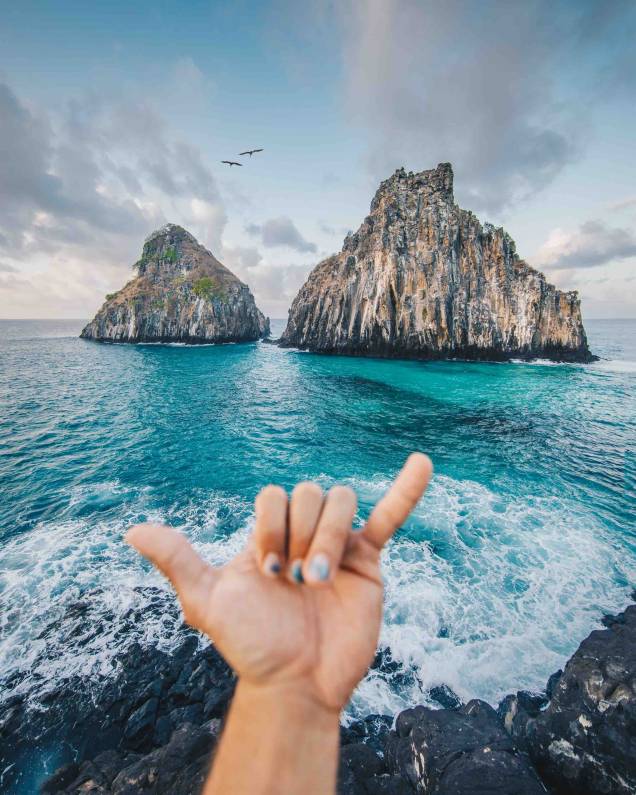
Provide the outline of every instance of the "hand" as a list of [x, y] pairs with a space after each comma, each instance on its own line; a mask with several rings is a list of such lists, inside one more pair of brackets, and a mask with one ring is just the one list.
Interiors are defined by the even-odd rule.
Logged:
[[432, 465], [427, 456], [412, 453], [390, 490], [375, 507], [361, 532], [351, 530], [356, 510], [356, 496], [349, 487], [334, 486], [324, 498], [319, 485], [306, 481], [296, 486], [289, 501], [283, 488], [269, 485], [260, 492], [255, 502], [256, 524], [249, 546], [229, 563], [217, 569], [204, 562], [181, 533], [167, 526], [140, 524], [129, 530], [126, 540], [150, 560], [168, 577], [177, 591], [186, 621], [209, 636], [241, 680], [255, 687], [292, 688], [309, 695], [321, 707], [337, 712], [345, 705], [359, 680], [364, 676], [376, 650], [382, 615], [381, 549], [414, 508], [430, 480]]

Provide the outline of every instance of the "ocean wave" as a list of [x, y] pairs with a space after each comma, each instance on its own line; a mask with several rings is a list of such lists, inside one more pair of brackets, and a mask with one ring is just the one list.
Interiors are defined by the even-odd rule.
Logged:
[[[357, 689], [348, 713], [350, 717], [376, 712], [390, 714], [424, 699], [427, 689], [442, 682], [451, 686], [462, 698], [481, 697], [494, 704], [503, 694], [519, 688], [541, 689], [548, 675], [559, 668], [605, 612], [623, 607], [636, 569], [591, 512], [559, 498], [503, 497], [477, 483], [436, 475], [427, 496], [382, 556], [386, 595], [381, 645], [390, 648], [392, 658], [417, 675], [399, 686], [379, 669], [371, 672]], [[181, 621], [169, 584], [121, 540], [127, 526], [141, 517], [180, 526], [207, 560], [219, 565], [231, 559], [245, 544], [253, 524], [252, 505], [234, 496], [218, 493], [195, 495], [189, 503], [161, 511], [149, 508], [149, 492], [125, 490], [115, 481], [72, 494], [79, 517], [56, 523], [43, 523], [4, 544], [1, 553], [0, 598], [4, 605], [0, 621], [0, 669], [9, 685], [4, 694], [24, 693], [35, 708], [44, 694], [77, 675], [94, 682], [94, 687], [117, 672], [117, 656], [134, 641], [169, 651], [178, 641]], [[112, 502], [116, 517], [93, 523], [81, 517], [82, 501], [107, 500], [113, 492], [122, 502]], [[366, 508], [376, 501], [388, 485], [388, 480], [350, 480]], [[78, 604], [82, 604], [81, 622], [77, 618]]]

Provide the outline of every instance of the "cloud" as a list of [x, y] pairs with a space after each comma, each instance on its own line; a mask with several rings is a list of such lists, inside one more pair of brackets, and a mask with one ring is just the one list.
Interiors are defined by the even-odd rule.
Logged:
[[636, 197], [630, 197], [614, 203], [609, 205], [608, 209], [612, 211], [620, 211], [627, 210], [632, 208], [636, 208]]
[[[493, 2], [468, 3], [458, 0], [441, 3], [416, 0], [353, 0], [339, 5], [346, 84], [345, 107], [353, 122], [364, 130], [361, 140], [367, 144], [366, 165], [375, 182], [388, 176], [399, 165], [418, 170], [451, 160], [459, 177], [456, 189], [462, 203], [474, 210], [496, 212], [545, 188], [581, 151], [589, 125], [584, 99], [597, 89], [593, 78], [579, 65], [592, 63], [591, 55], [617, 60], [631, 45], [627, 36], [619, 40], [621, 18], [627, 10], [625, 5], [606, 3], [601, 21], [595, 4], [573, 4], [557, 0], [548, 7], [542, 2], [515, 3]], [[589, 28], [603, 24], [603, 36], [588, 36]]]
[[264, 246], [268, 247], [285, 246], [302, 253], [316, 253], [317, 245], [305, 239], [290, 218], [281, 215], [281, 217], [267, 220], [262, 225], [250, 224], [245, 229], [250, 236], [260, 238]]
[[0, 262], [0, 273], [18, 273], [18, 269], [6, 263]]
[[[104, 293], [122, 286], [147, 234], [167, 221], [181, 223], [213, 250], [220, 251], [227, 215], [214, 176], [198, 149], [173, 134], [162, 116], [142, 98], [126, 96], [109, 97], [92, 92], [75, 99], [49, 114], [24, 102], [9, 85], [0, 82], [0, 257], [21, 276], [3, 280], [3, 292], [24, 290], [30, 316], [71, 311], [62, 290], [40, 291], [38, 285], [58, 284], [58, 274], [68, 274], [88, 289], [69, 284], [68, 289], [76, 316], [89, 316], [101, 303]], [[0, 308], [0, 314], [17, 312], [15, 300]]]
[[540, 268], [563, 270], [577, 268], [591, 268], [605, 265], [611, 262], [636, 256], [636, 236], [631, 229], [610, 226], [599, 220], [590, 220], [583, 223], [575, 232], [566, 232], [560, 229], [554, 229], [538, 253], [537, 260]]

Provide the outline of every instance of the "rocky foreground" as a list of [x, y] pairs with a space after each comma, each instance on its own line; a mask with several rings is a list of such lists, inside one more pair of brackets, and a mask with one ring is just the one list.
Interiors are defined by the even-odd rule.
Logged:
[[577, 293], [559, 291], [518, 256], [513, 239], [502, 229], [481, 223], [471, 212], [460, 208], [454, 202], [452, 165], [443, 162], [435, 169], [413, 174], [400, 169], [380, 186], [372, 202], [370, 212], [356, 233], [347, 235], [342, 250], [316, 266], [294, 300], [280, 344], [325, 353], [428, 359], [454, 358], [488, 360], [537, 357], [563, 361], [592, 361], [582, 321]]
[[[372, 715], [343, 729], [338, 791], [344, 795], [405, 795], [415, 793], [435, 795], [596, 795], [600, 793], [623, 795], [636, 792], [636, 605], [630, 605], [621, 615], [604, 617], [605, 629], [593, 631], [563, 669], [551, 676], [543, 693], [518, 692], [505, 697], [497, 709], [478, 699], [463, 705], [447, 686], [434, 688], [427, 696], [441, 707], [416, 706], [396, 716]], [[94, 696], [85, 693], [80, 682], [71, 682], [49, 694], [45, 712], [27, 715], [18, 696], [5, 705], [0, 722], [0, 760], [10, 792], [12, 776], [27, 765], [31, 748], [52, 749], [66, 746], [74, 760], [58, 769], [42, 787], [47, 793], [166, 793], [186, 795], [200, 791], [235, 686], [233, 674], [212, 646], [199, 647], [199, 637], [184, 627], [182, 644], [170, 655], [134, 644], [118, 661], [121, 673]], [[395, 682], [417, 675], [392, 660], [387, 649], [379, 652], [373, 665]], [[131, 616], [131, 621], [143, 620], [143, 616]]]
[[146, 238], [141, 257], [134, 267], [138, 274], [120, 290], [108, 296], [93, 320], [80, 332], [82, 338], [108, 342], [179, 342], [192, 344], [252, 341], [269, 335], [269, 321], [258, 309], [249, 288], [224, 266], [188, 232], [180, 226], [168, 224]]

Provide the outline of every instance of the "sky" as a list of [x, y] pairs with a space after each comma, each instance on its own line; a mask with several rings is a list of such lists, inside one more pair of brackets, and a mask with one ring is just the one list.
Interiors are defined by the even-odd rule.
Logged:
[[[511, 233], [520, 255], [561, 288], [580, 292], [584, 319], [636, 317], [636, 3], [626, 0], [445, 0], [355, 0], [286, 2], [118, 1], [0, 1], [0, 318], [88, 318], [130, 278], [146, 236], [168, 221], [185, 226], [252, 289], [259, 307], [272, 318], [283, 318], [310, 270], [323, 258], [340, 250], [345, 234], [361, 225], [378, 184], [400, 166], [419, 172], [446, 161], [453, 163], [457, 204]], [[264, 148], [250, 159], [236, 157], [247, 148]], [[243, 159], [244, 167], [227, 168], [223, 159]]]

